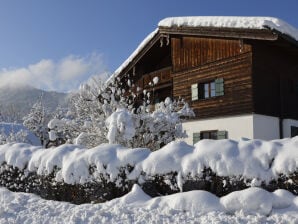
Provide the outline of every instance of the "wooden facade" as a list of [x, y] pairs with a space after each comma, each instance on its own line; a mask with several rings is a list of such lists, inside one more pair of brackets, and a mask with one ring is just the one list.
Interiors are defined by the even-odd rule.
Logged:
[[[174, 98], [183, 97], [191, 106], [197, 115], [196, 119], [254, 113], [285, 118], [298, 119], [298, 45], [296, 41], [290, 41], [285, 37], [268, 30], [232, 29], [190, 29], [164, 28], [160, 27], [159, 31], [131, 62], [122, 71], [119, 75], [125, 80], [125, 74], [129, 74], [140, 91], [144, 89], [155, 92], [153, 103], [168, 96]], [[223, 93], [219, 96], [214, 96], [192, 100], [192, 84], [201, 84], [208, 83], [218, 79], [223, 80]], [[159, 82], [153, 86], [152, 82], [154, 77], [158, 77]]]
[[253, 50], [253, 66], [252, 64], [253, 71], [252, 75], [253, 79], [254, 107], [254, 112], [257, 113], [266, 115], [279, 117], [282, 119], [298, 119], [298, 54], [297, 45], [292, 45], [280, 39], [276, 44], [264, 42], [252, 42]]
[[[243, 43], [243, 40], [208, 38], [192, 37], [190, 38], [184, 38], [183, 48], [176, 37], [172, 43], [172, 52], [173, 71], [172, 75], [173, 81], [173, 94], [174, 98], [181, 97], [188, 101], [198, 117], [203, 118], [215, 116], [238, 114], [251, 112], [253, 103], [252, 100], [252, 78], [251, 73], [252, 57], [251, 46]], [[224, 95], [219, 97], [213, 97], [209, 99], [204, 99], [192, 101], [190, 89], [192, 84], [197, 83], [204, 83], [217, 78], [224, 78]]]

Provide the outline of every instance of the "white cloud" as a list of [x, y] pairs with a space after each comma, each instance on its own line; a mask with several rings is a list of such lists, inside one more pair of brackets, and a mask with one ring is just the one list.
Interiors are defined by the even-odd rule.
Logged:
[[77, 89], [81, 83], [86, 81], [92, 76], [101, 76], [106, 79], [107, 75], [106, 68], [103, 62], [102, 56], [94, 53], [89, 55], [85, 57], [76, 56], [72, 55], [66, 57], [56, 62], [52, 60], [48, 59], [44, 59], [36, 63], [24, 68], [7, 69], [5, 68], [0, 71], [0, 86], [4, 86], [9, 85], [9, 86], [30, 85], [40, 89], [49, 90], [61, 91], [66, 92], [72, 90]]

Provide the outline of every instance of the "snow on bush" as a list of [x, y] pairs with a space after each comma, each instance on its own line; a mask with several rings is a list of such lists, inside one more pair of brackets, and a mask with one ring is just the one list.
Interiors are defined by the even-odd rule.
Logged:
[[21, 170], [25, 168], [25, 167], [31, 159], [33, 155], [38, 154], [42, 148], [37, 146], [33, 146], [28, 144], [22, 143], [8, 143], [10, 144], [0, 145], [0, 164], [6, 163], [13, 166], [18, 168]]
[[[41, 175], [46, 175], [51, 173], [55, 167], [60, 168], [56, 175], [56, 181], [63, 181], [69, 184], [73, 184], [78, 183], [83, 184], [94, 179], [101, 173], [107, 173], [111, 181], [115, 180], [115, 179], [119, 173], [119, 169], [128, 165], [134, 166], [137, 162], [141, 161], [149, 155], [149, 149], [139, 149], [137, 148], [133, 149], [125, 148], [119, 145], [111, 145], [105, 144], [91, 149], [87, 149], [74, 145], [63, 145], [55, 148], [47, 149], [41, 149], [28, 159], [28, 170], [32, 172], [35, 171]], [[94, 173], [90, 174], [89, 170], [90, 166], [95, 166], [96, 169]], [[15, 164], [8, 163], [8, 165], [13, 165]]]
[[298, 163], [298, 137], [290, 139], [278, 140], [273, 141], [251, 140], [246, 141], [244, 140], [237, 141], [229, 140], [204, 140], [200, 141], [194, 146], [190, 146], [183, 142], [173, 142], [159, 150], [151, 154], [143, 161], [136, 165], [133, 175], [134, 177], [138, 175], [143, 171], [146, 175], [165, 174], [171, 172], [176, 172], [185, 177], [189, 174], [193, 177], [200, 176], [205, 168], [209, 168], [219, 176], [242, 177], [251, 181], [258, 186], [263, 181], [268, 182], [278, 177], [279, 174], [283, 174], [288, 175], [297, 171]]
[[[70, 119], [60, 118], [53, 119], [49, 124], [50, 131], [50, 137], [53, 136], [52, 141], [59, 135], [63, 142], [74, 143], [79, 143], [84, 146], [90, 148], [103, 143], [123, 144], [127, 147], [145, 147], [154, 150], [158, 149], [170, 142], [176, 139], [186, 137], [186, 133], [182, 129], [182, 119], [195, 115], [186, 102], [181, 99], [173, 101], [168, 97], [164, 101], [154, 105], [154, 90], [150, 92], [137, 86], [129, 77], [124, 77], [124, 80], [116, 79], [112, 82], [107, 83], [95, 78], [91, 81], [81, 86], [79, 92], [72, 95], [70, 102], [69, 112], [74, 116]], [[153, 85], [158, 84], [158, 76], [152, 80]], [[122, 83], [127, 83], [129, 89]], [[52, 124], [59, 124], [59, 128]], [[56, 141], [53, 145], [59, 145]], [[132, 91], [134, 88], [136, 92]]]
[[[55, 167], [59, 170], [56, 177], [59, 181], [64, 181], [71, 184], [76, 183], [84, 183], [95, 177], [94, 175], [104, 172], [108, 174], [112, 180], [119, 174], [119, 169], [128, 165], [134, 168], [130, 173], [129, 178], [134, 179], [158, 175], [163, 175], [172, 172], [177, 172], [180, 184], [190, 175], [193, 177], [199, 176], [203, 174], [204, 169], [209, 168], [219, 176], [241, 177], [247, 179], [249, 185], [251, 181], [267, 182], [279, 178], [280, 174], [287, 175], [297, 172], [298, 162], [298, 136], [291, 139], [287, 139], [270, 141], [254, 140], [245, 141], [241, 140], [239, 142], [231, 140], [203, 140], [198, 142], [195, 146], [191, 146], [182, 141], [178, 141], [172, 142], [165, 146], [161, 149], [150, 153], [149, 149], [135, 148], [131, 149], [118, 145], [103, 144], [91, 149], [87, 149], [77, 145], [62, 145], [58, 147], [49, 149], [45, 149], [24, 144], [8, 144], [0, 146], [0, 163], [6, 162], [8, 165], [22, 169], [27, 165], [27, 169], [32, 172], [35, 171], [39, 174], [46, 175], [52, 172]], [[89, 166], [95, 166], [96, 172], [91, 175], [89, 171]]]
[[133, 120], [132, 115], [128, 110], [124, 109], [118, 109], [108, 117], [106, 121], [106, 124], [108, 128], [107, 138], [109, 142], [109, 144], [113, 144], [116, 143], [116, 138], [118, 142], [127, 142], [131, 140], [135, 135], [136, 131], [135, 129], [135, 125], [133, 124]]

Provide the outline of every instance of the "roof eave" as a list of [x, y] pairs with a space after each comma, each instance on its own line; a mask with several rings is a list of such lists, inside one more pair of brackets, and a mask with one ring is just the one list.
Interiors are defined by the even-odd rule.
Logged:
[[279, 36], [288, 42], [296, 46], [298, 46], [298, 41], [296, 39], [289, 35], [281, 32], [279, 30], [270, 28], [269, 26], [265, 26], [265, 28], [272, 30], [270, 31], [275, 33]]
[[277, 40], [279, 36], [275, 33], [267, 29], [257, 29], [239, 28], [205, 27], [161, 27], [160, 25], [159, 29], [161, 34], [162, 33], [175, 35], [179, 35], [200, 36], [212, 37], [235, 38], [250, 39], [271, 40]]

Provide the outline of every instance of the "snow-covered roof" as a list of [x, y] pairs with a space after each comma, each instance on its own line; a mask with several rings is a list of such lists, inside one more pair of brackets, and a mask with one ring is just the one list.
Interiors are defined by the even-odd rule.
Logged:
[[291, 37], [298, 42], [298, 29], [294, 27], [280, 19], [272, 17], [248, 17], [226, 16], [192, 16], [190, 17], [172, 17], [166, 18], [162, 20], [158, 23], [158, 28], [148, 35], [139, 45], [136, 49], [118, 68], [107, 81], [108, 82], [112, 80], [120, 74], [144, 48], [155, 36], [159, 32], [159, 28], [162, 27], [172, 28], [177, 27], [207, 27], [224, 28], [247, 29], [269, 29], [276, 30]]
[[282, 33], [290, 36], [294, 39], [298, 41], [298, 29], [292, 26], [280, 19], [272, 17], [242, 17], [220, 16], [196, 16], [192, 17], [178, 17], [166, 18], [160, 21], [158, 24], [159, 27], [205, 27], [228, 28], [233, 28], [256, 29], [268, 29], [276, 30]]

